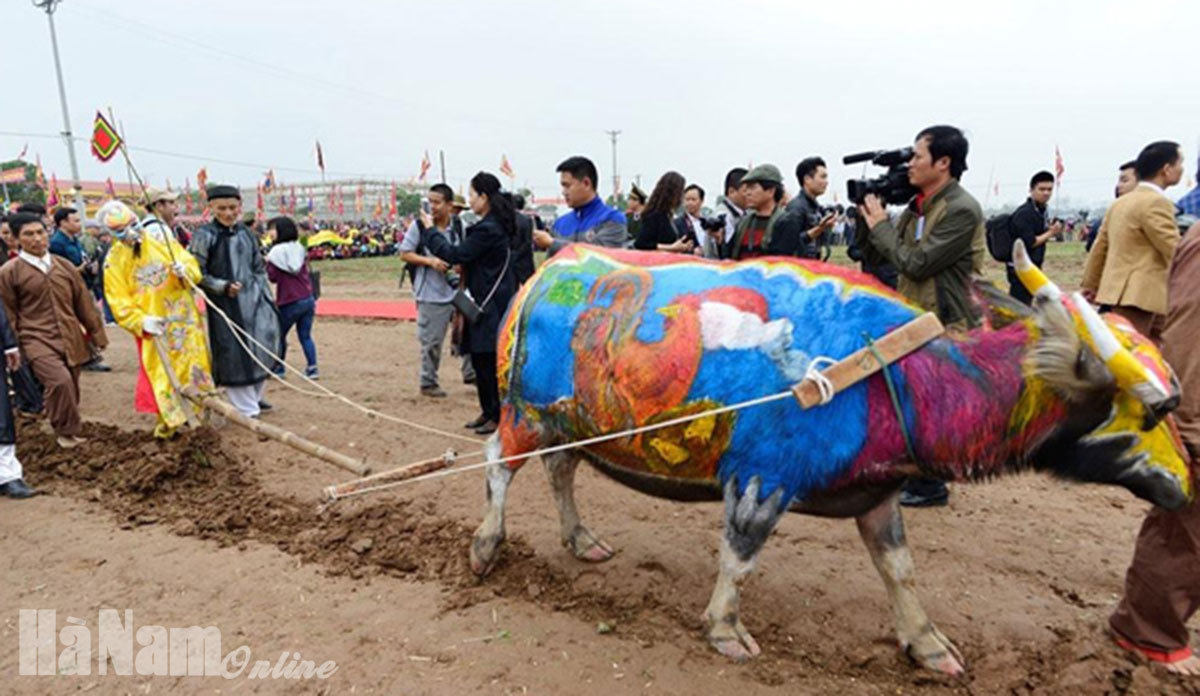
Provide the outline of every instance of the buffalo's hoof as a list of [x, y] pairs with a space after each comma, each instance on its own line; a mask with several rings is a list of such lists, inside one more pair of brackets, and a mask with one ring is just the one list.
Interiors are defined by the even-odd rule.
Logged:
[[739, 619], [712, 622], [708, 635], [708, 639], [710, 643], [719, 653], [736, 661], [742, 662], [761, 655], [761, 648]]
[[904, 649], [910, 658], [925, 668], [955, 677], [963, 676], [965, 672], [963, 656], [954, 644], [932, 624], [928, 624], [923, 632]]
[[576, 558], [585, 562], [598, 563], [607, 561], [612, 558], [615, 552], [608, 544], [592, 535], [584, 526], [580, 525], [574, 529], [570, 538], [564, 540], [563, 545], [570, 549]]
[[469, 554], [471, 571], [478, 577], [484, 577], [492, 571], [499, 557], [499, 549], [504, 539], [503, 533], [489, 536], [475, 536], [472, 541]]

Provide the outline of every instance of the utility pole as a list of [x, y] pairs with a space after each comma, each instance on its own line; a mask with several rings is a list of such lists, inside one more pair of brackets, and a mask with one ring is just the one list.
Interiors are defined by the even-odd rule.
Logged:
[[54, 10], [61, 0], [32, 0], [32, 4], [37, 8], [45, 11], [48, 18], [55, 67], [63, 121], [63, 130], [62, 134], [68, 151], [73, 183], [75, 205], [81, 217], [86, 217], [86, 211], [82, 195], [81, 183], [70, 124], [69, 115], [53, 17]]
[[617, 169], [617, 139], [621, 132], [620, 130], [607, 130], [606, 132], [610, 137], [612, 144], [612, 165], [613, 187], [613, 198], [616, 199], [619, 193], [619, 177]]

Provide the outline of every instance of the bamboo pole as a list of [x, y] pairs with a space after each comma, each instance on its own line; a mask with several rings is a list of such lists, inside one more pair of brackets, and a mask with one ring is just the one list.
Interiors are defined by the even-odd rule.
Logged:
[[357, 480], [329, 486], [324, 489], [324, 498], [327, 503], [331, 503], [347, 495], [368, 487], [383, 483], [388, 483], [410, 479], [429, 473], [447, 468], [456, 461], [457, 453], [452, 450], [447, 450], [441, 457], [420, 462], [394, 470]]
[[301, 437], [291, 432], [270, 424], [247, 417], [238, 411], [230, 404], [211, 394], [201, 395], [190, 385], [183, 390], [184, 395], [205, 408], [218, 412], [232, 422], [253, 432], [275, 440], [312, 456], [364, 477], [370, 472], [370, 467], [365, 462], [357, 460]]

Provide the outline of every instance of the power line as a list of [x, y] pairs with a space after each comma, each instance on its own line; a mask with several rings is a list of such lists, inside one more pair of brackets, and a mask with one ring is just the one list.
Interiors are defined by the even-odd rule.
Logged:
[[197, 49], [244, 63], [250, 66], [273, 74], [311, 83], [322, 88], [395, 103], [409, 110], [419, 109], [425, 112], [439, 112], [442, 117], [474, 124], [499, 125], [543, 132], [548, 130], [574, 133], [593, 132], [591, 128], [554, 126], [526, 121], [509, 121], [491, 118], [486, 119], [460, 113], [446, 112], [440, 105], [423, 102], [417, 104], [403, 98], [316, 76], [240, 54], [162, 29], [160, 25], [153, 25], [117, 14], [108, 9], [100, 11], [84, 5], [76, 5], [96, 20], [115, 26], [122, 24], [137, 30], [136, 38], [140, 40], [149, 38], [171, 46]]

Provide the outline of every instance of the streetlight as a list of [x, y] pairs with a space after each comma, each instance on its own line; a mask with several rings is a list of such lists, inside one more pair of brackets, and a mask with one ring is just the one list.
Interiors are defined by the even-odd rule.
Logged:
[[54, 10], [61, 0], [31, 0], [33, 6], [46, 12], [48, 19], [51, 40], [63, 121], [63, 130], [62, 134], [68, 151], [73, 183], [75, 205], [81, 217], [86, 217], [86, 211], [82, 195], [82, 189], [71, 128], [59, 53], [53, 17]]

